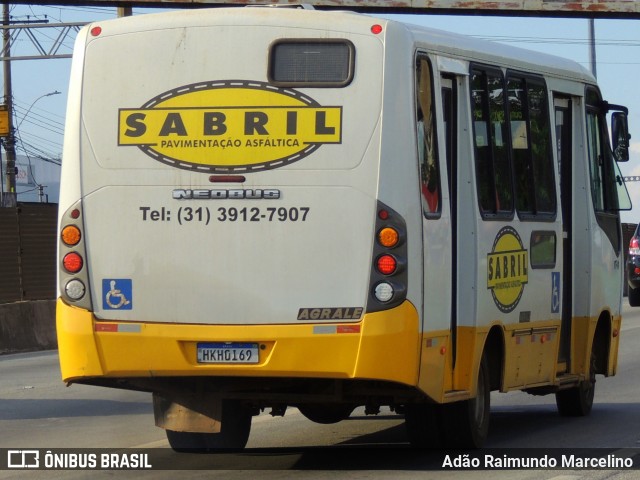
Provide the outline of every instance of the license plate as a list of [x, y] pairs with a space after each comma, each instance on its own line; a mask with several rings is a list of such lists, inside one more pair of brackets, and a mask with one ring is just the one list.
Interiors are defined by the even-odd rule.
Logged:
[[257, 343], [214, 342], [212, 343], [197, 343], [197, 359], [198, 363], [222, 364], [255, 364], [259, 363], [259, 349]]

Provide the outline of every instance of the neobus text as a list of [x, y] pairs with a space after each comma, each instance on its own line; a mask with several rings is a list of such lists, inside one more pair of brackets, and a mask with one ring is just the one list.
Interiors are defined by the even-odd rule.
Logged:
[[188, 189], [175, 189], [172, 193], [172, 198], [177, 200], [190, 199], [198, 200], [199, 199], [279, 199], [281, 195], [280, 190], [276, 189]]

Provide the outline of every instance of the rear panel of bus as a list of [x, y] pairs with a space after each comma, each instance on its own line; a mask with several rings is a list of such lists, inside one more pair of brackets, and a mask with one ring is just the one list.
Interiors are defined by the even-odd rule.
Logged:
[[383, 251], [375, 235], [389, 221], [402, 233], [395, 257], [407, 247], [402, 215], [378, 199], [385, 30], [372, 32], [373, 21], [366, 17], [277, 9], [247, 8], [143, 16], [91, 25], [79, 35], [72, 72], [60, 202], [60, 229], [75, 225], [79, 234], [60, 243], [58, 322], [63, 378], [76, 381], [93, 377], [191, 376], [196, 375], [292, 376], [385, 379], [415, 385], [419, 343], [417, 310], [405, 300], [407, 271], [389, 275], [393, 300], [376, 303], [371, 292], [381, 277], [373, 263]]

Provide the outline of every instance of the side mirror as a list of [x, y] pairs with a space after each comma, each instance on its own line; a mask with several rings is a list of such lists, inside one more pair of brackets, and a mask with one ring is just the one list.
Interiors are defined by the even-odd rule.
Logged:
[[628, 125], [627, 114], [622, 111], [617, 111], [612, 114], [611, 121], [611, 125], [613, 149], [614, 156], [617, 162], [625, 162], [629, 160], [629, 145], [630, 135], [628, 129]]

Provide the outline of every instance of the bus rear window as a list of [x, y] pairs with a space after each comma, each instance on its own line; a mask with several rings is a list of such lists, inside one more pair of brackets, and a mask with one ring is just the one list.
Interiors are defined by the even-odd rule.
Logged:
[[351, 82], [353, 75], [354, 53], [355, 49], [352, 43], [344, 40], [288, 40], [278, 42], [272, 45], [270, 53], [269, 66], [269, 79], [271, 83], [282, 86], [344, 87]]

